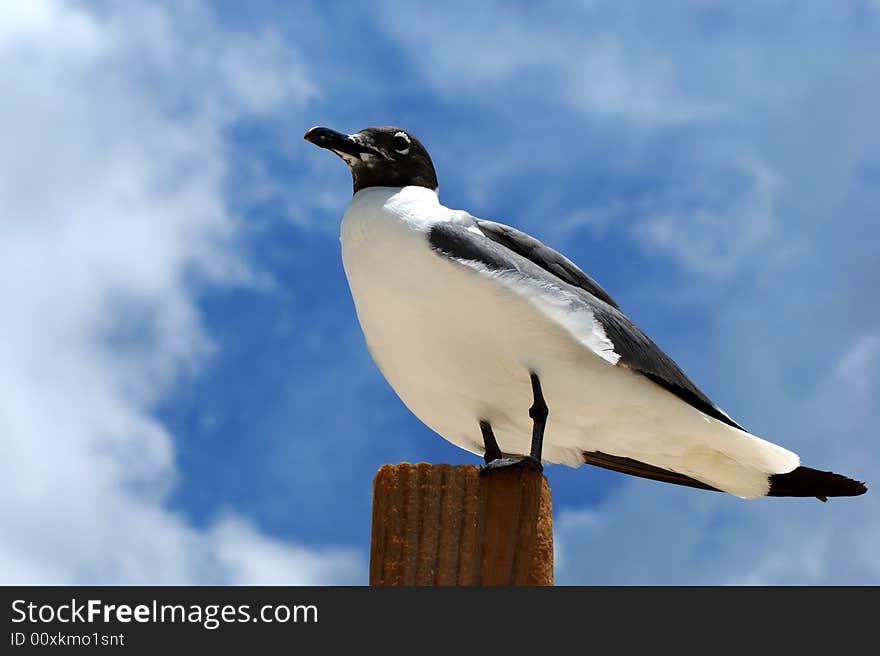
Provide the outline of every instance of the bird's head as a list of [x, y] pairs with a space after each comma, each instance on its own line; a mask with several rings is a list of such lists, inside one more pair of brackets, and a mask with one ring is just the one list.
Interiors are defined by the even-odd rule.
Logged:
[[435, 170], [429, 154], [419, 140], [401, 128], [386, 126], [366, 128], [354, 134], [346, 135], [324, 127], [314, 127], [305, 132], [304, 139], [318, 146], [333, 151], [347, 163], [352, 174], [354, 192], [370, 187], [388, 187], [421, 186], [436, 191], [438, 186]]

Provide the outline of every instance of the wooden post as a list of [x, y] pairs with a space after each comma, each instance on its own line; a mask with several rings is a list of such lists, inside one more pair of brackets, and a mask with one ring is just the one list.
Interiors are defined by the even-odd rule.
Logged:
[[486, 476], [479, 476], [477, 466], [462, 466], [402, 463], [382, 466], [374, 478], [370, 585], [553, 585], [552, 507], [550, 489], [545, 477], [536, 471], [518, 468], [492, 471]]

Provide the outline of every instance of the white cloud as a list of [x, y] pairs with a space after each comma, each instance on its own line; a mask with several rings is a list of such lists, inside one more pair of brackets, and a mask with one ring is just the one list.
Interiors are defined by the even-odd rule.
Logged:
[[360, 563], [348, 552], [309, 549], [268, 538], [241, 517], [225, 516], [204, 530], [193, 527], [164, 504], [176, 481], [173, 438], [154, 416], [154, 407], [173, 382], [199, 364], [212, 348], [194, 301], [202, 284], [243, 284], [254, 277], [237, 253], [238, 219], [226, 209], [223, 192], [230, 153], [224, 132], [238, 119], [260, 113], [295, 110], [316, 92], [297, 54], [270, 31], [255, 35], [236, 34], [220, 26], [201, 4], [121, 3], [94, 10], [75, 3], [30, 0], [0, 5], [0, 124], [0, 237], [5, 255], [0, 259], [0, 428], [3, 501], [0, 505], [0, 581], [7, 583], [156, 583], [333, 582], [353, 579]]
[[[773, 237], [778, 219], [775, 213], [776, 196], [782, 184], [781, 177], [759, 158], [735, 154], [714, 152], [702, 156], [703, 161], [693, 163], [693, 169], [681, 189], [671, 190], [666, 198], [652, 207], [642, 207], [644, 214], [636, 220], [630, 229], [646, 251], [660, 251], [673, 258], [679, 265], [696, 273], [723, 276], [733, 274]], [[712, 161], [721, 163], [724, 170], [718, 172], [718, 164], [712, 165]]]
[[[462, 12], [450, 11], [448, 5], [417, 8], [410, 3], [393, 3], [380, 25], [404, 43], [426, 79], [447, 96], [457, 100], [462, 92], [481, 103], [497, 101], [496, 92], [505, 96], [540, 86], [547, 101], [555, 101], [596, 117], [625, 120], [644, 126], [676, 124], [696, 119], [707, 120], [725, 113], [724, 107], [690, 93], [679, 78], [680, 70], [668, 52], [645, 52], [644, 39], [638, 33], [639, 20], [621, 21], [622, 15], [638, 14], [643, 8], [621, 10], [611, 3], [581, 10], [567, 6], [563, 11], [542, 10], [538, 20], [529, 8], [514, 8], [504, 3], [484, 3], [478, 11], [468, 8], [466, 21], [461, 20]], [[621, 28], [628, 25], [631, 33]]]
[[554, 532], [557, 542], [556, 580], [559, 584], [772, 585], [875, 584], [880, 578], [880, 559], [877, 555], [880, 533], [874, 520], [880, 507], [868, 496], [856, 500], [832, 499], [825, 505], [816, 500], [768, 499], [749, 502], [691, 490], [676, 490], [655, 483], [628, 481], [596, 509], [559, 511]]
[[239, 519], [230, 518], [215, 525], [211, 532], [212, 542], [218, 545], [215, 554], [221, 568], [235, 582], [246, 582], [253, 585], [326, 585], [357, 582], [363, 579], [366, 567], [359, 552], [339, 549], [320, 552], [314, 550], [288, 545], [262, 536], [250, 526]]
[[860, 338], [842, 357], [835, 371], [837, 378], [862, 398], [867, 399], [872, 389], [880, 388], [876, 379], [877, 374], [880, 370], [880, 334], [869, 334]]

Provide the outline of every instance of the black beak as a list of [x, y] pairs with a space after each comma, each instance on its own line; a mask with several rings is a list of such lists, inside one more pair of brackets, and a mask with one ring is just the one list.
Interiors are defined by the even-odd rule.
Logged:
[[357, 142], [351, 136], [340, 133], [328, 128], [322, 127], [312, 127], [304, 134], [304, 139], [314, 144], [319, 147], [332, 150], [340, 154], [347, 154], [359, 158], [362, 153], [378, 154], [376, 151]]

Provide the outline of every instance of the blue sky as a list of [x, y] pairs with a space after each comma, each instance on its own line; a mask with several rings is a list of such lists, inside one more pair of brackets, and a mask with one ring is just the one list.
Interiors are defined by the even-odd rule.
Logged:
[[[0, 303], [0, 439], [3, 444], [0, 581], [29, 583], [365, 583], [372, 474], [385, 461], [476, 462], [423, 427], [396, 398], [370, 360], [359, 331], [339, 258], [338, 228], [352, 185], [343, 163], [301, 140], [315, 123], [350, 132], [374, 124], [400, 124], [420, 137], [435, 159], [444, 204], [518, 226], [558, 247], [593, 275], [714, 400], [750, 429], [798, 452], [805, 463], [875, 482], [880, 472], [880, 304], [876, 303], [880, 258], [880, 5], [876, 2], [676, 2], [484, 3], [95, 3], [36, 0], [0, 4], [0, 116], [7, 128], [0, 143]], [[743, 500], [637, 480], [592, 468], [552, 467], [558, 583], [880, 584], [880, 508], [873, 492], [856, 500]]]

